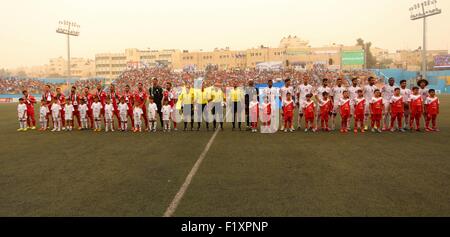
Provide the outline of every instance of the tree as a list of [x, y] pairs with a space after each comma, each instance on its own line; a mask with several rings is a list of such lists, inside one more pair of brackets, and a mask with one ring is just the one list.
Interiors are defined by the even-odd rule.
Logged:
[[363, 39], [358, 37], [356, 46], [360, 46], [365, 50], [366, 54], [366, 68], [374, 68], [376, 65], [377, 61], [375, 57], [372, 54], [370, 50], [372, 43], [370, 42], [365, 43]]
[[6, 69], [2, 69], [4, 68], [0, 69], [0, 77], [8, 77], [12, 74]]
[[393, 60], [389, 58], [384, 58], [386, 59], [381, 59], [380, 62], [379, 60], [380, 68], [389, 68], [389, 67], [393, 62]]
[[27, 77], [27, 75], [25, 71], [21, 70], [15, 74], [17, 75], [15, 76], [22, 77]]

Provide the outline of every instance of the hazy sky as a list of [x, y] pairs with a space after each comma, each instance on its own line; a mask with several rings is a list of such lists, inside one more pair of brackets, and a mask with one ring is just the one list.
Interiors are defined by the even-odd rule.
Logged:
[[[55, 33], [58, 21], [66, 19], [76, 21], [82, 27], [80, 36], [72, 40], [72, 56], [94, 58], [95, 53], [108, 52], [122, 52], [124, 48], [155, 49], [171, 48], [195, 50], [210, 50], [216, 47], [223, 48], [228, 46], [233, 49], [244, 49], [263, 45], [277, 47], [281, 38], [288, 35], [295, 35], [308, 40], [312, 46], [321, 46], [332, 43], [355, 44], [356, 38], [361, 37], [367, 41], [372, 41], [375, 46], [392, 50], [397, 49], [416, 48], [422, 44], [422, 22], [409, 20], [409, 7], [420, 0], [234, 0], [128, 0], [124, 1], [102, 0], [2, 0], [0, 15], [0, 68], [7, 68], [46, 64], [49, 58], [61, 56], [66, 57], [66, 40], [64, 36]], [[450, 42], [450, 0], [438, 0], [439, 7], [443, 10], [443, 14], [430, 18], [428, 34], [430, 49], [448, 49]]]

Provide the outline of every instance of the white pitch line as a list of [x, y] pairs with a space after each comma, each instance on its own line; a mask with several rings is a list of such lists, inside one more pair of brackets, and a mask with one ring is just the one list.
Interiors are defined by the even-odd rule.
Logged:
[[177, 193], [172, 201], [166, 210], [163, 216], [164, 217], [170, 217], [175, 213], [176, 209], [188, 188], [193, 178], [197, 172], [200, 166], [211, 146], [215, 138], [219, 131], [219, 129], [217, 129], [214, 133], [212, 137], [210, 139], [202, 153], [201, 153], [199, 157], [186, 178], [184, 182]]

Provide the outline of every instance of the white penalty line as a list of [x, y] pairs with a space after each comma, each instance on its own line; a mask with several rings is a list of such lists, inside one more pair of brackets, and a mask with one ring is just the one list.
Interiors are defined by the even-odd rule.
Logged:
[[215, 138], [219, 131], [219, 129], [217, 129], [214, 133], [212, 137], [211, 137], [202, 153], [200, 155], [196, 162], [187, 176], [184, 182], [177, 193], [172, 201], [166, 210], [163, 216], [164, 217], [170, 217], [173, 215], [177, 208], [180, 202], [188, 188], [193, 178], [197, 172], [200, 166], [211, 146]]

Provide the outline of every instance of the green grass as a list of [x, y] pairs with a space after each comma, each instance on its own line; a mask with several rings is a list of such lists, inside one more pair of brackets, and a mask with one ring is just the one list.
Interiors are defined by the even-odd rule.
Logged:
[[[232, 132], [229, 128], [218, 134], [178, 208], [174, 216], [450, 216], [450, 96], [441, 96], [441, 113], [439, 120], [440, 133], [414, 133], [350, 134], [328, 133], [306, 134], [302, 132], [269, 134], [253, 134], [245, 132]], [[31, 131], [24, 133], [15, 132], [18, 126], [14, 104], [0, 104], [0, 137], [1, 141], [0, 172], [0, 216], [162, 216], [211, 136], [213, 132], [179, 132], [167, 134], [95, 133], [88, 131], [77, 131], [56, 133]]]

